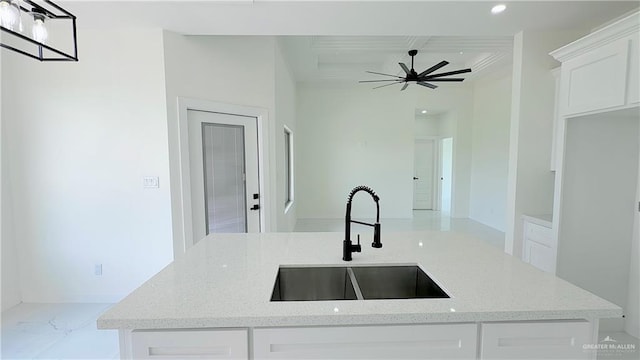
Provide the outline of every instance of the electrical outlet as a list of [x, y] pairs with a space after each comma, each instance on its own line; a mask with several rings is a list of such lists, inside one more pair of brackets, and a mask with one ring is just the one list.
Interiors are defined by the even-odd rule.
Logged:
[[102, 264], [95, 264], [94, 267], [94, 275], [97, 276], [102, 276], [103, 272], [103, 269]]
[[143, 178], [143, 187], [146, 188], [159, 188], [159, 177], [153, 176], [146, 176], [144, 177]]

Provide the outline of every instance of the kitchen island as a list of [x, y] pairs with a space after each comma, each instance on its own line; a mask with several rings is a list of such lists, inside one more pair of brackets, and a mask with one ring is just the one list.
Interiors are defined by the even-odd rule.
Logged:
[[[597, 343], [598, 319], [622, 316], [622, 310], [617, 306], [550, 274], [541, 271], [481, 241], [459, 232], [428, 232], [382, 233], [383, 248], [370, 248], [368, 236], [362, 242], [362, 253], [353, 253], [353, 261], [348, 263], [341, 261], [343, 233], [213, 234], [204, 239], [104, 314], [98, 320], [99, 329], [120, 329], [121, 358], [183, 358], [187, 356], [203, 358], [464, 358], [595, 358], [589, 346]], [[316, 301], [270, 301], [280, 265], [342, 265], [357, 266], [365, 264], [417, 264], [451, 297], [440, 299], [346, 300]]]

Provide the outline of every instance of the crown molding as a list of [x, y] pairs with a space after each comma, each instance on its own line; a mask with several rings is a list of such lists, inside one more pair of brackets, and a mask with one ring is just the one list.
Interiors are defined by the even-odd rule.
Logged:
[[553, 51], [549, 54], [561, 63], [565, 61], [586, 53], [607, 44], [634, 34], [638, 34], [640, 27], [640, 12], [636, 12], [598, 30], [556, 50]]

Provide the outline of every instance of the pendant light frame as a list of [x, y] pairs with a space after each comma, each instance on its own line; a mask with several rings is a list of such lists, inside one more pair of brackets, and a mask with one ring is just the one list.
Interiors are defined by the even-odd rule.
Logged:
[[[0, 43], [0, 47], [10, 50], [40, 61], [78, 61], [77, 38], [76, 16], [49, 0], [43, 0], [39, 4], [32, 0], [21, 0], [18, 2], [21, 12], [29, 14], [36, 12], [44, 15], [47, 21], [55, 20], [66, 21], [70, 22], [72, 28], [73, 46], [72, 54], [63, 51], [46, 44], [37, 41], [17, 31], [11, 30], [0, 25], [0, 30], [26, 43], [27, 46], [32, 45], [36, 47], [33, 53], [5, 43], [3, 39]], [[24, 8], [23, 4], [31, 6], [31, 9]], [[52, 53], [49, 57], [48, 53]]]

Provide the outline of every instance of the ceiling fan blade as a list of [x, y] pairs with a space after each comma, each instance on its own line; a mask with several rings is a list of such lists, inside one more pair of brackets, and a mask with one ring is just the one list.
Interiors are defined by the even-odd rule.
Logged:
[[388, 79], [380, 80], [369, 80], [359, 81], [359, 83], [377, 82], [386, 82], [393, 81], [391, 82], [402, 81], [404, 80], [399, 80], [404, 78], [399, 78], [401, 79], [394, 79], [386, 80]]
[[374, 89], [377, 89], [383, 87], [392, 85], [397, 84], [402, 82], [403, 81], [399, 81], [395, 82], [383, 85], [376, 87], [372, 88]]
[[408, 67], [403, 63], [399, 63], [399, 64], [403, 70], [404, 70], [406, 74], [410, 74], [410, 71]]
[[367, 73], [375, 74], [380, 75], [393, 77], [397, 78], [402, 79], [402, 77], [395, 75], [381, 73], [370, 71], [364, 71]]
[[429, 83], [423, 82], [417, 82], [418, 85], [421, 85], [432, 89], [436, 89], [437, 87], [438, 86]]
[[459, 74], [471, 72], [471, 69], [467, 68], [469, 69], [465, 69], [454, 71], [443, 73], [431, 75], [426, 76], [425, 79], [426, 80], [434, 78], [446, 76]]
[[438, 82], [436, 81], [447, 82], [461, 82], [465, 80], [464, 78], [433, 78], [431, 79], [425, 79], [425, 81]]
[[433, 66], [419, 74], [418, 77], [421, 77], [429, 74], [449, 64], [449, 62], [445, 61], [441, 61], [441, 62]]
[[405, 83], [401, 89], [401, 91], [404, 91], [409, 85], [408, 81], [407, 83], [406, 81]]

